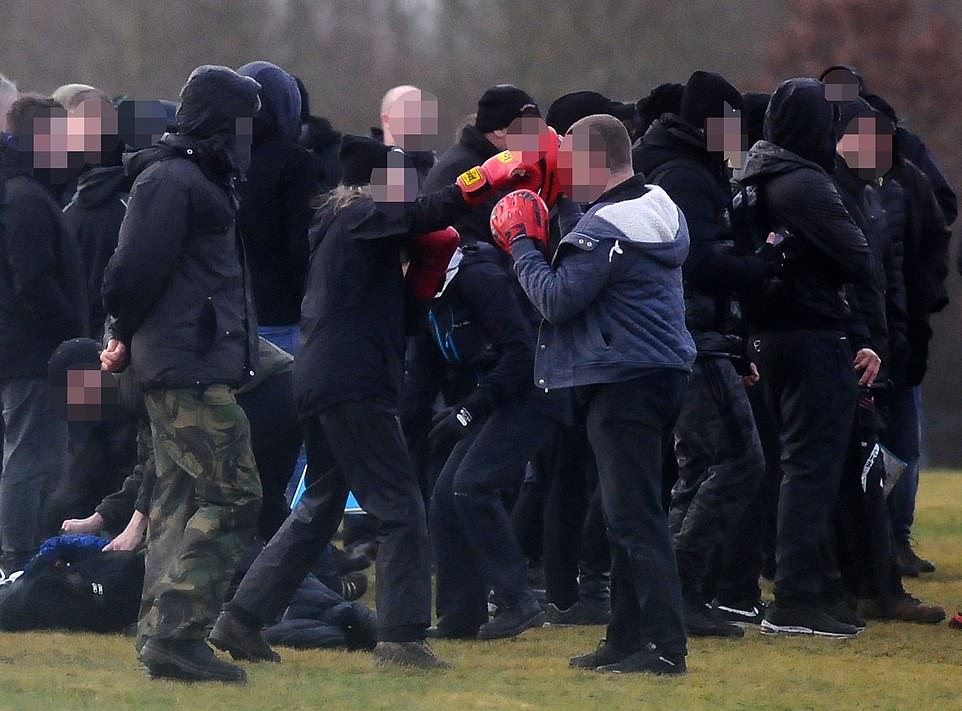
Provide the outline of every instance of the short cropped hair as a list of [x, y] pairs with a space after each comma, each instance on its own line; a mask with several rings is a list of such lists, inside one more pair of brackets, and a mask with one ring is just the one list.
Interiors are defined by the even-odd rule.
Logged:
[[34, 123], [36, 118], [48, 118], [56, 116], [66, 116], [66, 111], [63, 106], [51, 98], [35, 94], [23, 94], [11, 105], [6, 118], [6, 131], [11, 134], [25, 136], [34, 134]]
[[632, 171], [631, 142], [627, 130], [620, 120], [608, 114], [594, 114], [579, 120], [570, 127], [566, 135], [584, 132], [598, 136], [603, 141], [607, 166], [612, 173], [627, 170]]

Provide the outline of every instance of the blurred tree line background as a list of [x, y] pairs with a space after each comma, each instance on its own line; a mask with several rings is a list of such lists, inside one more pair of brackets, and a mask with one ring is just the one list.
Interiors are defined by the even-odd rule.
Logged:
[[[339, 131], [363, 133], [378, 122], [379, 99], [388, 87], [410, 82], [440, 97], [442, 148], [454, 142], [457, 127], [489, 85], [510, 81], [528, 90], [545, 109], [554, 98], [571, 90], [594, 89], [616, 99], [635, 101], [660, 82], [685, 80], [695, 68], [719, 71], [743, 90], [771, 91], [782, 78], [817, 74], [832, 63], [852, 64], [863, 71], [869, 88], [891, 102], [903, 120], [927, 142], [958, 192], [962, 190], [962, 4], [954, 0], [688, 0], [680, 4], [651, 0], [556, 0], [550, 3], [518, 0], [57, 0], [0, 0], [0, 69], [24, 90], [48, 93], [63, 83], [80, 82], [139, 99], [174, 98], [191, 69], [204, 62], [237, 67], [251, 60], [269, 60], [300, 76], [310, 90], [312, 113], [328, 117]], [[962, 371], [956, 360], [962, 352], [962, 284], [953, 265], [957, 247], [953, 239], [949, 307], [934, 319], [935, 337], [925, 389], [927, 464], [962, 467]]]

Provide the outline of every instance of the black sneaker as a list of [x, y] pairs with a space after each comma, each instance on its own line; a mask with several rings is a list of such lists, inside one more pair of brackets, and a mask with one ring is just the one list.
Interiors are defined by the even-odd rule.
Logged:
[[712, 603], [712, 608], [717, 619], [744, 627], [749, 625], [756, 626], [761, 624], [768, 607], [766, 603], [761, 600], [732, 603], [722, 602], [716, 598]]
[[483, 640], [497, 639], [515, 637], [530, 628], [543, 626], [545, 619], [545, 614], [535, 599], [531, 598], [526, 601], [512, 606], [500, 606], [491, 621], [481, 625], [478, 631], [477, 638]]
[[368, 588], [368, 579], [365, 573], [355, 572], [338, 577], [332, 589], [348, 602], [350, 602], [360, 599], [366, 592]]
[[629, 656], [618, 662], [597, 667], [595, 671], [599, 673], [612, 673], [616, 674], [631, 673], [646, 673], [660, 675], [678, 675], [687, 673], [685, 657], [681, 655], [665, 655], [652, 645], [648, 645], [646, 648]]
[[910, 540], [896, 542], [895, 547], [896, 558], [900, 568], [901, 574], [908, 577], [918, 577], [920, 573], [928, 573], [935, 572], [936, 568], [930, 561], [920, 558], [914, 551]]
[[596, 650], [588, 653], [570, 658], [569, 662], [569, 666], [573, 668], [586, 669], [595, 669], [599, 667], [616, 663], [625, 659], [634, 653], [629, 650], [623, 650], [607, 642], [607, 639], [601, 639]]
[[232, 612], [225, 610], [218, 618], [209, 636], [210, 643], [219, 650], [227, 652], [236, 660], [280, 662], [280, 657], [271, 647], [263, 637], [260, 630], [255, 630], [240, 622]]
[[397, 666], [427, 670], [438, 670], [452, 668], [451, 664], [444, 662], [437, 658], [425, 640], [400, 643], [383, 641], [377, 643], [373, 651], [376, 666], [381, 667]]
[[147, 668], [151, 678], [168, 678], [195, 681], [216, 681], [238, 683], [246, 681], [246, 673], [242, 668], [218, 659], [208, 645], [200, 640], [156, 639], [148, 639], [140, 651], [140, 660]]
[[546, 624], [556, 626], [593, 625], [606, 625], [610, 620], [611, 614], [610, 609], [601, 605], [586, 604], [579, 600], [566, 609], [561, 609], [553, 603], [548, 603], [545, 610]]
[[857, 627], [837, 621], [823, 610], [816, 607], [809, 606], [783, 609], [776, 602], [769, 607], [765, 617], [760, 626], [760, 630], [763, 634], [776, 635], [812, 635], [838, 639], [847, 639], [855, 637], [859, 631]]
[[836, 604], [824, 607], [825, 612], [831, 617], [841, 623], [854, 626], [860, 630], [866, 628], [866, 620], [854, 609], [846, 601], [841, 601]]
[[708, 606], [684, 602], [684, 621], [686, 633], [690, 636], [697, 637], [744, 637], [744, 630], [736, 625], [716, 618]]

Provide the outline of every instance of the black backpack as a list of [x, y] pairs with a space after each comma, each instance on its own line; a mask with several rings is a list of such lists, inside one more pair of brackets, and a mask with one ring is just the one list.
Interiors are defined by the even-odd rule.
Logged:
[[69, 563], [61, 558], [37, 557], [18, 579], [0, 586], [0, 630], [15, 631], [46, 629], [60, 629], [97, 632], [118, 632], [137, 620], [144, 577], [144, 557], [142, 552], [131, 551], [95, 552]]

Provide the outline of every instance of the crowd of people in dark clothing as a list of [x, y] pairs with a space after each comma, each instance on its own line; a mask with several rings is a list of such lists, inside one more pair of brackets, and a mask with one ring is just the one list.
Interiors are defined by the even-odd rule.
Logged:
[[[856, 68], [832, 66], [818, 78], [789, 78], [770, 93], [742, 93], [716, 72], [695, 71], [684, 84], [664, 83], [633, 104], [581, 90], [556, 98], [545, 111], [527, 91], [507, 83], [486, 89], [450, 148], [436, 156], [438, 99], [415, 85], [394, 87], [383, 96], [379, 125], [363, 135], [341, 134], [312, 110], [304, 83], [273, 63], [258, 60], [235, 69], [205, 65], [191, 72], [177, 102], [111, 98], [93, 86], [68, 83], [49, 96], [22, 92], [0, 74], [0, 391], [4, 458], [0, 475], [0, 628], [25, 628], [4, 609], [53, 549], [47, 539], [99, 535], [89, 555], [136, 556], [143, 578], [130, 607], [138, 657], [153, 677], [240, 682], [246, 672], [215, 654], [212, 646], [241, 661], [281, 661], [272, 645], [370, 649], [378, 665], [444, 669], [426, 639], [506, 639], [543, 625], [608, 625], [598, 649], [570, 659], [570, 666], [606, 673], [684, 674], [690, 636], [741, 637], [752, 627], [766, 634], [851, 639], [875, 619], [938, 624], [945, 609], [913, 597], [902, 581], [935, 570], [913, 550], [911, 537], [921, 448], [921, 396], [934, 314], [944, 308], [955, 195], [928, 149]], [[376, 614], [361, 603], [371, 562], [376, 566]], [[761, 579], [773, 581], [773, 600], [763, 600]], [[344, 515], [350, 494], [364, 511]]]

